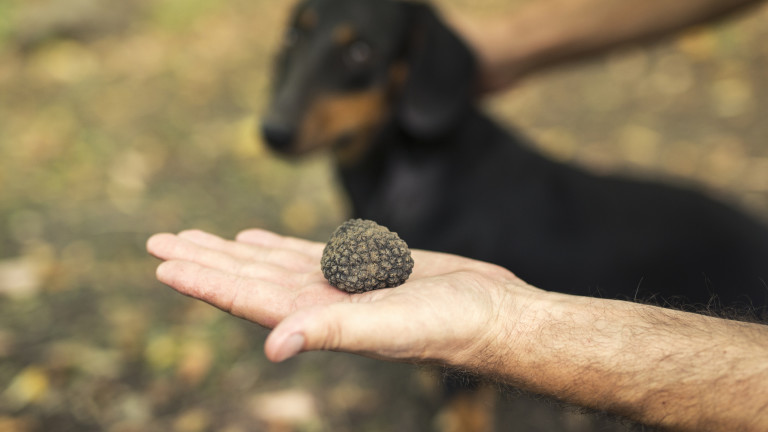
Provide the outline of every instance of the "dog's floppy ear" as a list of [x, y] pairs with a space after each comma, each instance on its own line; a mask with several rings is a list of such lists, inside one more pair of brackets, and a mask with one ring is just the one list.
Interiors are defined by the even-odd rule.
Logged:
[[407, 131], [421, 138], [435, 137], [446, 131], [467, 106], [474, 87], [475, 71], [474, 57], [468, 48], [438, 17], [432, 8], [425, 4], [404, 2], [407, 11], [409, 22], [407, 30], [405, 54], [409, 72], [402, 96], [398, 112], [399, 119]]

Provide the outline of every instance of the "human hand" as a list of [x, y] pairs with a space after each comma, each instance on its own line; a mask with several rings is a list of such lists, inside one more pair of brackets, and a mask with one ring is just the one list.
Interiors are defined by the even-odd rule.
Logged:
[[269, 328], [275, 328], [265, 343], [266, 356], [273, 361], [282, 361], [302, 351], [317, 350], [347, 351], [382, 359], [415, 362], [432, 362], [467, 367], [481, 355], [487, 355], [488, 346], [500, 339], [506, 339], [511, 331], [508, 324], [516, 322], [513, 314], [523, 310], [539, 290], [529, 286], [501, 267], [452, 255], [416, 250], [412, 251], [415, 264], [413, 273], [406, 283], [398, 287], [351, 295], [330, 286], [322, 275], [319, 264], [324, 244], [279, 235], [262, 230], [246, 230], [231, 241], [194, 229], [177, 234], [156, 234], [147, 241], [148, 252], [165, 261], [157, 267], [157, 278], [181, 293], [207, 302], [225, 311]]

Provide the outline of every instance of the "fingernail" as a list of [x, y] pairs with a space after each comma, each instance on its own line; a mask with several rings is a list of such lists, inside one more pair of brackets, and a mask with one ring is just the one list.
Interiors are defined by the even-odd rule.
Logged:
[[294, 333], [288, 336], [278, 351], [275, 360], [277, 362], [281, 362], [290, 358], [298, 354], [302, 349], [304, 345], [305, 341], [304, 336], [300, 333]]

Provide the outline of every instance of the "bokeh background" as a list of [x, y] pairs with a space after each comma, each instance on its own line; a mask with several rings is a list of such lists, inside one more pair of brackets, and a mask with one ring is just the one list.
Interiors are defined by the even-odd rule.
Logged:
[[[309, 353], [277, 366], [266, 361], [261, 348], [267, 331], [166, 289], [154, 280], [155, 261], [144, 252], [144, 242], [151, 233], [196, 227], [230, 237], [243, 228], [257, 227], [324, 241], [349, 209], [327, 157], [319, 155], [300, 161], [283, 161], [268, 152], [254, 133], [268, 93], [270, 64], [290, 2], [265, 0], [0, 0], [0, 430], [7, 432], [40, 431], [427, 431], [438, 404], [438, 374], [428, 369], [378, 362], [344, 354]], [[762, 7], [713, 27], [698, 28], [658, 44], [544, 73], [485, 103], [498, 120], [514, 125], [552, 157], [602, 172], [621, 172], [694, 185], [768, 220], [768, 8]], [[625, 430], [631, 426], [506, 392], [497, 404], [500, 430], [543, 431]], [[510, 12], [529, 0], [442, 0], [437, 2], [449, 11], [488, 17]]]

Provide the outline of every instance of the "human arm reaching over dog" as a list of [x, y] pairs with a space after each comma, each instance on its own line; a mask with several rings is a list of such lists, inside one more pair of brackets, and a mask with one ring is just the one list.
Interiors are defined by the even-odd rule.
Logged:
[[347, 351], [385, 360], [450, 365], [581, 406], [611, 412], [650, 425], [683, 430], [768, 430], [768, 327], [620, 301], [569, 296], [535, 289], [501, 267], [452, 255], [413, 250], [416, 264], [411, 278], [400, 287], [350, 295], [328, 286], [319, 268], [322, 244], [250, 229], [231, 241], [199, 231], [154, 235], [148, 242], [148, 251], [164, 261], [157, 269], [158, 279], [182, 293], [207, 302], [227, 312], [273, 329], [264, 346], [269, 359], [280, 362], [306, 350]]
[[491, 20], [479, 20], [465, 14], [448, 14], [449, 21], [453, 23], [476, 53], [480, 64], [480, 84], [482, 93], [503, 89], [513, 84], [523, 77], [546, 67], [595, 54], [603, 53], [617, 47], [632, 43], [656, 39], [687, 27], [699, 24], [738, 11], [747, 6], [760, 3], [760, 0], [651, 0], [637, 1], [615, 0], [542, 0], [531, 2], [512, 14]]

